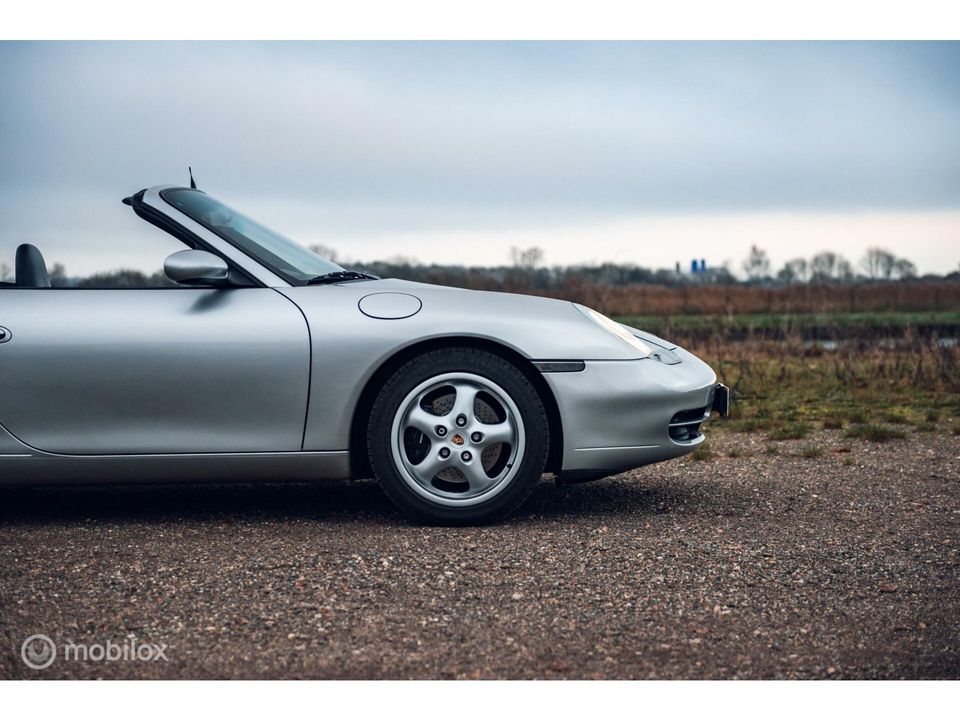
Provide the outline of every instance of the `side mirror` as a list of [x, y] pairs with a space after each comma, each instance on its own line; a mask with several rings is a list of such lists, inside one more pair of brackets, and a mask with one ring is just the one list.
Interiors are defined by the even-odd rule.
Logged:
[[230, 285], [228, 266], [223, 259], [211, 253], [201, 250], [188, 249], [171, 254], [164, 260], [164, 272], [169, 279], [179, 284], [189, 286], [206, 286], [221, 287]]

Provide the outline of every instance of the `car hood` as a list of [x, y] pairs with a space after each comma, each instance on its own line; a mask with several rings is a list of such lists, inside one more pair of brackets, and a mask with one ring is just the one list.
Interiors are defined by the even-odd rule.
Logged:
[[[471, 290], [395, 279], [382, 279], [278, 289], [302, 308], [311, 325], [349, 334], [352, 341], [357, 341], [359, 333], [371, 333], [395, 346], [415, 343], [427, 339], [453, 336], [483, 338], [503, 344], [532, 359], [619, 360], [642, 359], [641, 353], [590, 320], [569, 301], [519, 294]], [[339, 326], [346, 322], [352, 323], [349, 328]]]

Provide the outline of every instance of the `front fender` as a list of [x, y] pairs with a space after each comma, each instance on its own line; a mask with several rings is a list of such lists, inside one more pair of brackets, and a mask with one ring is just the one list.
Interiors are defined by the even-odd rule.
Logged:
[[[343, 450], [349, 447], [350, 420], [363, 388], [379, 366], [393, 355], [407, 347], [428, 340], [447, 337], [469, 337], [495, 341], [532, 360], [632, 360], [641, 357], [635, 349], [591, 322], [570, 302], [538, 297], [465, 290], [394, 280], [277, 289], [301, 309], [310, 327], [312, 352], [310, 397], [303, 446], [307, 450]], [[414, 314], [398, 319], [379, 319], [360, 312], [359, 301], [370, 294], [393, 292], [416, 296], [423, 304]]]

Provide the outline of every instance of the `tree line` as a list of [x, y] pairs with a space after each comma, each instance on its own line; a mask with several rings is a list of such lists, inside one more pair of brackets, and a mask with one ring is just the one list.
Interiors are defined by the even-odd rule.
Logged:
[[[637, 285], [654, 285], [672, 287], [699, 285], [782, 287], [806, 284], [846, 284], [917, 279], [917, 271], [914, 263], [879, 247], [870, 247], [856, 265], [837, 253], [825, 250], [807, 258], [799, 257], [789, 260], [779, 270], [773, 271], [767, 252], [754, 245], [741, 265], [743, 276], [738, 278], [725, 264], [691, 274], [672, 269], [652, 269], [632, 264], [604, 263], [592, 265], [546, 266], [544, 251], [540, 247], [511, 248], [506, 264], [490, 266], [423, 264], [413, 258], [399, 257], [374, 262], [351, 262], [340, 259], [333, 248], [315, 244], [310, 249], [320, 255], [350, 268], [367, 271], [382, 277], [391, 277], [421, 282], [480, 289], [520, 292], [562, 291], [566, 288], [589, 286], [622, 287]], [[100, 288], [135, 288], [166, 287], [174, 285], [161, 271], [149, 273], [133, 269], [119, 269], [100, 272], [82, 277], [70, 276], [62, 263], [53, 263], [48, 271], [53, 287]], [[13, 272], [8, 264], [0, 262], [0, 281], [13, 282]], [[955, 271], [943, 276], [925, 275], [922, 280], [960, 280], [960, 272]]]
[[[346, 263], [350, 267], [367, 271], [381, 276], [486, 289], [491, 287], [517, 289], [546, 290], [561, 288], [572, 283], [620, 287], [632, 285], [658, 285], [672, 287], [694, 284], [703, 285], [782, 287], [803, 284], [843, 284], [916, 279], [918, 275], [915, 264], [882, 248], [870, 247], [856, 265], [834, 251], [822, 251], [809, 258], [798, 257], [787, 261], [779, 270], [773, 271], [767, 252], [754, 245], [741, 265], [743, 276], [738, 278], [726, 264], [709, 268], [696, 273], [688, 273], [673, 269], [652, 269], [632, 264], [603, 263], [592, 265], [546, 266], [544, 251], [538, 247], [510, 249], [509, 263], [497, 266], [470, 267], [459, 265], [421, 264], [409, 258], [400, 257], [385, 261]], [[324, 246], [312, 246], [314, 251], [337, 262], [337, 253]], [[960, 272], [955, 271], [946, 275], [925, 275], [923, 279], [960, 280]]]
[[742, 265], [748, 283], [775, 283], [783, 285], [808, 283], [845, 283], [869, 280], [901, 280], [917, 278], [916, 264], [905, 258], [898, 257], [887, 250], [877, 247], [868, 248], [856, 268], [843, 256], [831, 251], [822, 251], [809, 258], [798, 257], [787, 261], [780, 270], [773, 275], [766, 251], [754, 245]]

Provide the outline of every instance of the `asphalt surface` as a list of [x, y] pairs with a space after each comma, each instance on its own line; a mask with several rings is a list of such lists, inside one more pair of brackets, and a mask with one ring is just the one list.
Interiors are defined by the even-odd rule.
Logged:
[[[444, 529], [408, 525], [371, 481], [317, 486], [233, 486], [0, 490], [0, 678], [959, 678], [960, 668], [960, 437], [925, 434], [881, 445], [845, 440], [836, 432], [779, 444], [780, 455], [766, 455], [764, 437], [724, 433], [711, 441], [719, 454], [709, 461], [674, 461], [595, 483], [557, 488], [545, 481], [517, 516], [495, 527]], [[89, 649], [109, 642], [165, 645], [165, 660], [100, 662], [62, 657], [66, 642]], [[47, 634], [59, 647], [49, 668], [33, 671], [21, 661], [21, 642], [33, 633]], [[808, 446], [824, 449], [821, 458], [800, 455]]]

